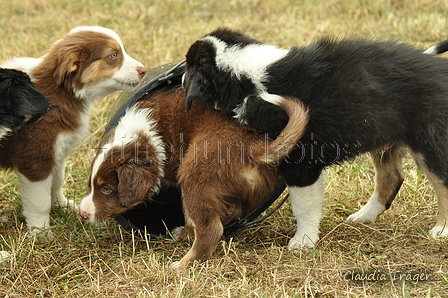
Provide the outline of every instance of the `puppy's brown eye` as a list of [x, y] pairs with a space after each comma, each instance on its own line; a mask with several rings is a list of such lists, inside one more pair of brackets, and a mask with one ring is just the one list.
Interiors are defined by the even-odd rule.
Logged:
[[118, 58], [118, 54], [119, 53], [115, 52], [109, 56], [110, 59], [114, 59]]
[[104, 185], [104, 186], [101, 187], [101, 192], [106, 195], [110, 194], [112, 191], [110, 188]]

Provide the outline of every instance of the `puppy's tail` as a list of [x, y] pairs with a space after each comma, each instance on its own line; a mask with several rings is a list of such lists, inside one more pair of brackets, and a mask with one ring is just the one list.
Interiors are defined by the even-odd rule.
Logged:
[[274, 140], [270, 141], [266, 151], [255, 159], [256, 162], [270, 164], [278, 164], [280, 160], [286, 158], [291, 151], [295, 149], [297, 144], [305, 132], [309, 121], [309, 111], [301, 101], [295, 98], [270, 94], [263, 94], [263, 100], [267, 101], [283, 109], [289, 117], [289, 121], [278, 137]]
[[424, 54], [435, 55], [437, 55], [445, 52], [448, 51], [448, 40], [445, 40], [429, 48], [425, 51], [424, 50]]

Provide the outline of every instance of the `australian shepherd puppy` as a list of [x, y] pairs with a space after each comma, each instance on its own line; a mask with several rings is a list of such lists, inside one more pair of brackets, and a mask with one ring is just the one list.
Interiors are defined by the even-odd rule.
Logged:
[[131, 90], [142, 80], [146, 72], [142, 64], [128, 55], [118, 35], [110, 29], [95, 26], [93, 27], [78, 27], [70, 31], [65, 37], [54, 44], [42, 58], [15, 58], [1, 67], [16, 69], [26, 72], [41, 93], [45, 95], [50, 103], [50, 108], [40, 121], [23, 127], [13, 132], [12, 135], [0, 141], [0, 168], [16, 170], [19, 182], [19, 190], [23, 206], [23, 213], [29, 228], [35, 227], [40, 228], [49, 227], [49, 215], [52, 201], [67, 204], [62, 190], [66, 157], [70, 152], [88, 133], [88, 118], [90, 108], [97, 98], [105, 96], [117, 90]]
[[[307, 130], [296, 149], [279, 167], [279, 172], [286, 182], [292, 202], [292, 209], [297, 221], [297, 231], [289, 243], [289, 249], [294, 250], [314, 246], [319, 238], [319, 226], [322, 215], [323, 193], [322, 170], [326, 167], [354, 157], [365, 152], [370, 152], [376, 173], [376, 184], [374, 192], [367, 204], [354, 214], [348, 217], [348, 222], [373, 222], [379, 214], [389, 208], [403, 181], [400, 152], [404, 147], [409, 148], [418, 164], [423, 168], [434, 187], [438, 198], [439, 213], [437, 222], [430, 232], [433, 237], [448, 236], [448, 61], [429, 55], [424, 55], [422, 51], [394, 41], [381, 42], [362, 39], [322, 39], [307, 46], [284, 49], [263, 43], [238, 32], [224, 28], [220, 28], [197, 41], [188, 49], [186, 71], [183, 79], [187, 110], [195, 99], [218, 109], [261, 132], [266, 132], [274, 138], [289, 120], [286, 114], [280, 107], [271, 104], [268, 99], [274, 95], [295, 97], [309, 109], [310, 118]], [[443, 44], [438, 46], [434, 53], [442, 52]]]
[[179, 262], [178, 266], [185, 266], [196, 260], [204, 260], [210, 257], [223, 233], [223, 226], [235, 219], [250, 212], [266, 197], [271, 193], [279, 182], [276, 164], [292, 150], [306, 128], [308, 115], [302, 105], [293, 99], [274, 96], [269, 99], [273, 104], [278, 105], [290, 116], [289, 121], [277, 139], [272, 141], [247, 126], [239, 124], [222, 113], [199, 102], [193, 105], [191, 113], [185, 113], [184, 104], [185, 100], [179, 77], [176, 84], [165, 87], [144, 97], [134, 105], [129, 107], [115, 128], [111, 129], [103, 138], [96, 156], [93, 161], [86, 195], [80, 205], [80, 216], [92, 223], [100, 222], [117, 215], [149, 199], [156, 194], [162, 185], [176, 185], [181, 190], [186, 224], [185, 228], [177, 234], [181, 239], [194, 230], [195, 241], [191, 249]]
[[10, 69], [0, 69], [0, 139], [1, 139], [9, 134], [14, 130], [24, 125], [33, 123], [40, 119], [46, 112], [49, 106], [48, 101], [44, 95], [36, 89], [35, 85], [31, 81], [28, 75], [21, 71]]

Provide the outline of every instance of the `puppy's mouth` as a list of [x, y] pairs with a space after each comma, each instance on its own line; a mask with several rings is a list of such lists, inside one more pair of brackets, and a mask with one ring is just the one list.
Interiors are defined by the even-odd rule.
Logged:
[[134, 82], [129, 83], [129, 82], [118, 81], [118, 80], [116, 81], [120, 84], [129, 88], [130, 89], [132, 89], [139, 85], [143, 80], [145, 78], [142, 78]]

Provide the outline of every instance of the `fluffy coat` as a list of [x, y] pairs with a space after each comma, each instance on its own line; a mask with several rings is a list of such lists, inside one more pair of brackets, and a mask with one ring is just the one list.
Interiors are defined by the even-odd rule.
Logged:
[[[372, 221], [390, 206], [403, 181], [401, 166], [401, 149], [407, 147], [426, 172], [436, 191], [439, 202], [439, 215], [436, 225], [430, 232], [433, 237], [448, 236], [447, 222], [448, 214], [448, 62], [441, 58], [425, 55], [421, 51], [395, 41], [349, 40], [323, 39], [306, 46], [283, 49], [257, 41], [241, 33], [225, 28], [220, 28], [195, 42], [189, 49], [186, 56], [187, 64], [183, 82], [186, 94], [186, 105], [187, 111], [193, 101], [198, 100], [218, 109], [261, 132], [266, 132], [274, 139], [287, 121], [288, 117], [280, 108], [269, 103], [269, 96], [291, 96], [299, 100], [309, 109], [310, 115], [309, 125], [297, 148], [279, 166], [280, 173], [287, 183], [297, 224], [297, 233], [288, 245], [291, 250], [314, 246], [318, 239], [319, 228], [323, 198], [322, 170], [326, 167], [349, 159], [366, 152], [371, 153], [376, 172], [376, 187], [370, 201], [359, 211], [349, 217], [347, 221]], [[443, 50], [440, 45], [434, 53]]]
[[115, 216], [151, 198], [163, 185], [176, 185], [181, 191], [186, 224], [183, 230], [176, 233], [177, 237], [184, 238], [193, 230], [195, 238], [193, 246], [177, 265], [186, 266], [197, 260], [204, 260], [210, 257], [223, 233], [223, 226], [235, 219], [250, 212], [267, 196], [274, 190], [280, 179], [277, 172], [278, 159], [284, 158], [292, 149], [305, 130], [308, 119], [307, 111], [293, 99], [277, 97], [271, 101], [285, 109], [291, 117], [280, 137], [273, 142], [245, 125], [241, 125], [229, 119], [223, 114], [199, 102], [192, 107], [193, 113], [184, 113], [184, 91], [177, 85], [165, 87], [142, 98], [136, 105], [129, 108], [116, 126], [104, 136], [96, 156], [93, 162], [86, 195], [80, 205], [80, 215], [89, 222], [96, 223]]
[[81, 26], [71, 30], [64, 38], [54, 43], [42, 58], [15, 58], [5, 63], [2, 67], [21, 70], [28, 74], [39, 91], [46, 96], [50, 104], [48, 112], [42, 117], [41, 121], [24, 126], [0, 142], [0, 167], [4, 169], [13, 169], [17, 172], [19, 183], [19, 190], [23, 206], [23, 212], [28, 228], [48, 228], [50, 224], [49, 214], [52, 202], [58, 202], [65, 207], [68, 203], [62, 191], [66, 158], [71, 151], [88, 134], [88, 119], [90, 108], [97, 99], [117, 90], [131, 90], [142, 80], [146, 70], [141, 63], [129, 56], [126, 52], [119, 36], [112, 30], [98, 26], [90, 27]]

